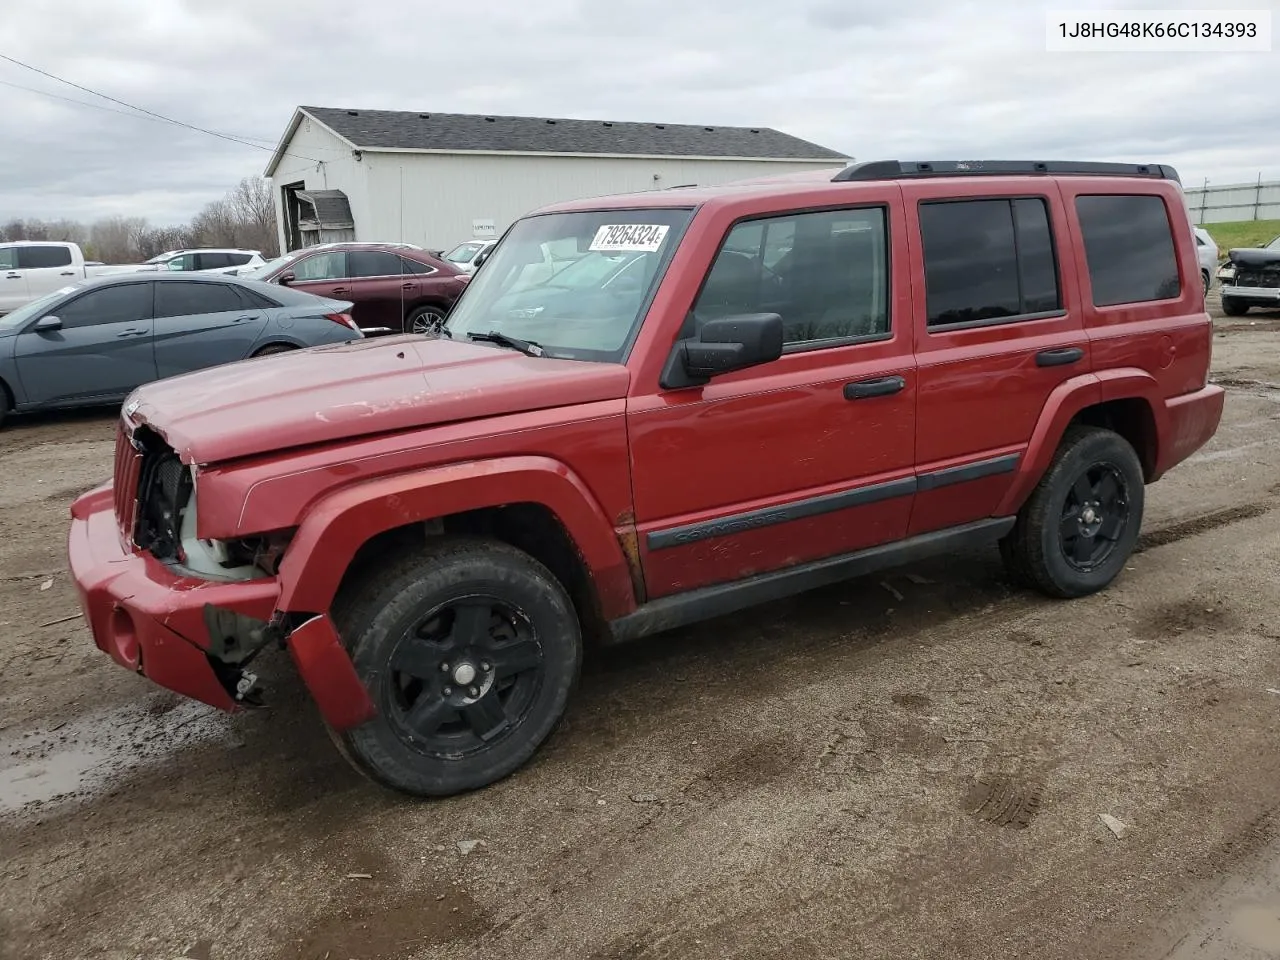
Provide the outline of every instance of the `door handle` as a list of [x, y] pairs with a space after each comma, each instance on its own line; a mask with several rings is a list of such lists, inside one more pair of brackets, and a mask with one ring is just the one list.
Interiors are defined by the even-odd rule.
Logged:
[[413, 290], [416, 285], [410, 282], [402, 283], [402, 289], [407, 290]]
[[72, 276], [76, 275], [74, 271], [64, 271], [59, 274], [62, 276]]
[[117, 334], [117, 338], [126, 338], [142, 336], [145, 336], [150, 332], [145, 329], [141, 330], [135, 329], [128, 329]]
[[23, 275], [13, 272], [11, 272], [6, 275], [6, 279], [21, 279]]
[[338, 287], [333, 289], [333, 294], [348, 294], [351, 292], [350, 288]]
[[905, 379], [899, 375], [887, 377], [857, 381], [846, 384], [843, 389], [843, 395], [846, 400], [851, 400], [896, 394], [905, 388]]
[[1037, 353], [1035, 358], [1037, 366], [1048, 367], [1072, 364], [1080, 360], [1084, 355], [1083, 349], [1079, 347], [1069, 347], [1044, 350]]

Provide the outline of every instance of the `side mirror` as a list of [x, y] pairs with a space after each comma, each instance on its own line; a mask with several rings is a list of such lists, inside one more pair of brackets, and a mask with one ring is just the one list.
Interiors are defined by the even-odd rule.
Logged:
[[291, 271], [287, 271], [279, 276], [277, 280], [280, 285], [287, 286], [296, 280], [296, 275]]
[[662, 374], [661, 385], [669, 389], [703, 384], [714, 376], [774, 361], [781, 357], [784, 340], [782, 319], [777, 313], [739, 315], [706, 321], [696, 336], [677, 343]]
[[63, 326], [62, 321], [56, 316], [48, 315], [38, 320], [32, 329], [36, 332], [49, 332], [61, 330]]

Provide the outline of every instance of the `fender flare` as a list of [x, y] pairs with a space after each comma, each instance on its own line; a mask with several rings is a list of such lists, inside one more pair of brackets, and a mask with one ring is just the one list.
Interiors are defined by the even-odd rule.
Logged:
[[567, 532], [587, 568], [605, 619], [612, 619], [636, 609], [629, 566], [607, 515], [581, 479], [562, 462], [537, 455], [452, 464], [365, 481], [340, 489], [317, 501], [305, 514], [283, 558], [278, 575], [280, 586], [279, 611], [318, 614], [329, 610], [344, 575], [360, 547], [371, 538], [390, 529], [466, 511], [520, 502], [533, 502], [550, 510]]
[[1104, 402], [1125, 399], [1141, 399], [1148, 403], [1156, 420], [1156, 438], [1162, 434], [1164, 406], [1160, 399], [1158, 382], [1148, 373], [1138, 368], [1117, 368], [1078, 376], [1062, 382], [1050, 394], [1035, 427], [1014, 479], [997, 509], [995, 516], [1010, 516], [1017, 513], [1047, 470], [1069, 423], [1084, 409]]

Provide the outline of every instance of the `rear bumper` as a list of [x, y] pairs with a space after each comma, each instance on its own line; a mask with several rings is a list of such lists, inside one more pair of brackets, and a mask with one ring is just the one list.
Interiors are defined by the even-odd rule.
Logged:
[[1156, 477], [1184, 460], [1207, 443], [1217, 431], [1224, 409], [1225, 391], [1221, 386], [1209, 385], [1196, 392], [1171, 398], [1165, 401], [1165, 436], [1161, 442]]
[[264, 620], [271, 618], [279, 591], [275, 579], [227, 583], [180, 576], [150, 555], [125, 549], [113, 512], [111, 488], [109, 484], [84, 495], [73, 504], [67, 556], [86, 621], [90, 627], [96, 646], [125, 668], [139, 673], [166, 688], [227, 711], [237, 709], [236, 701], [220, 681], [206, 652], [210, 641], [204, 621], [204, 604], [210, 604]]

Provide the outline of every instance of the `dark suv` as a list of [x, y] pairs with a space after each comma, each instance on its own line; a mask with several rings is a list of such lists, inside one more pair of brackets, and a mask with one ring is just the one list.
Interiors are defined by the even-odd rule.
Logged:
[[426, 333], [436, 332], [469, 278], [454, 266], [417, 247], [406, 244], [350, 242], [317, 245], [293, 251], [267, 263], [253, 271], [240, 271], [239, 276], [290, 286], [319, 296], [351, 301], [354, 320], [366, 335], [391, 332]]

